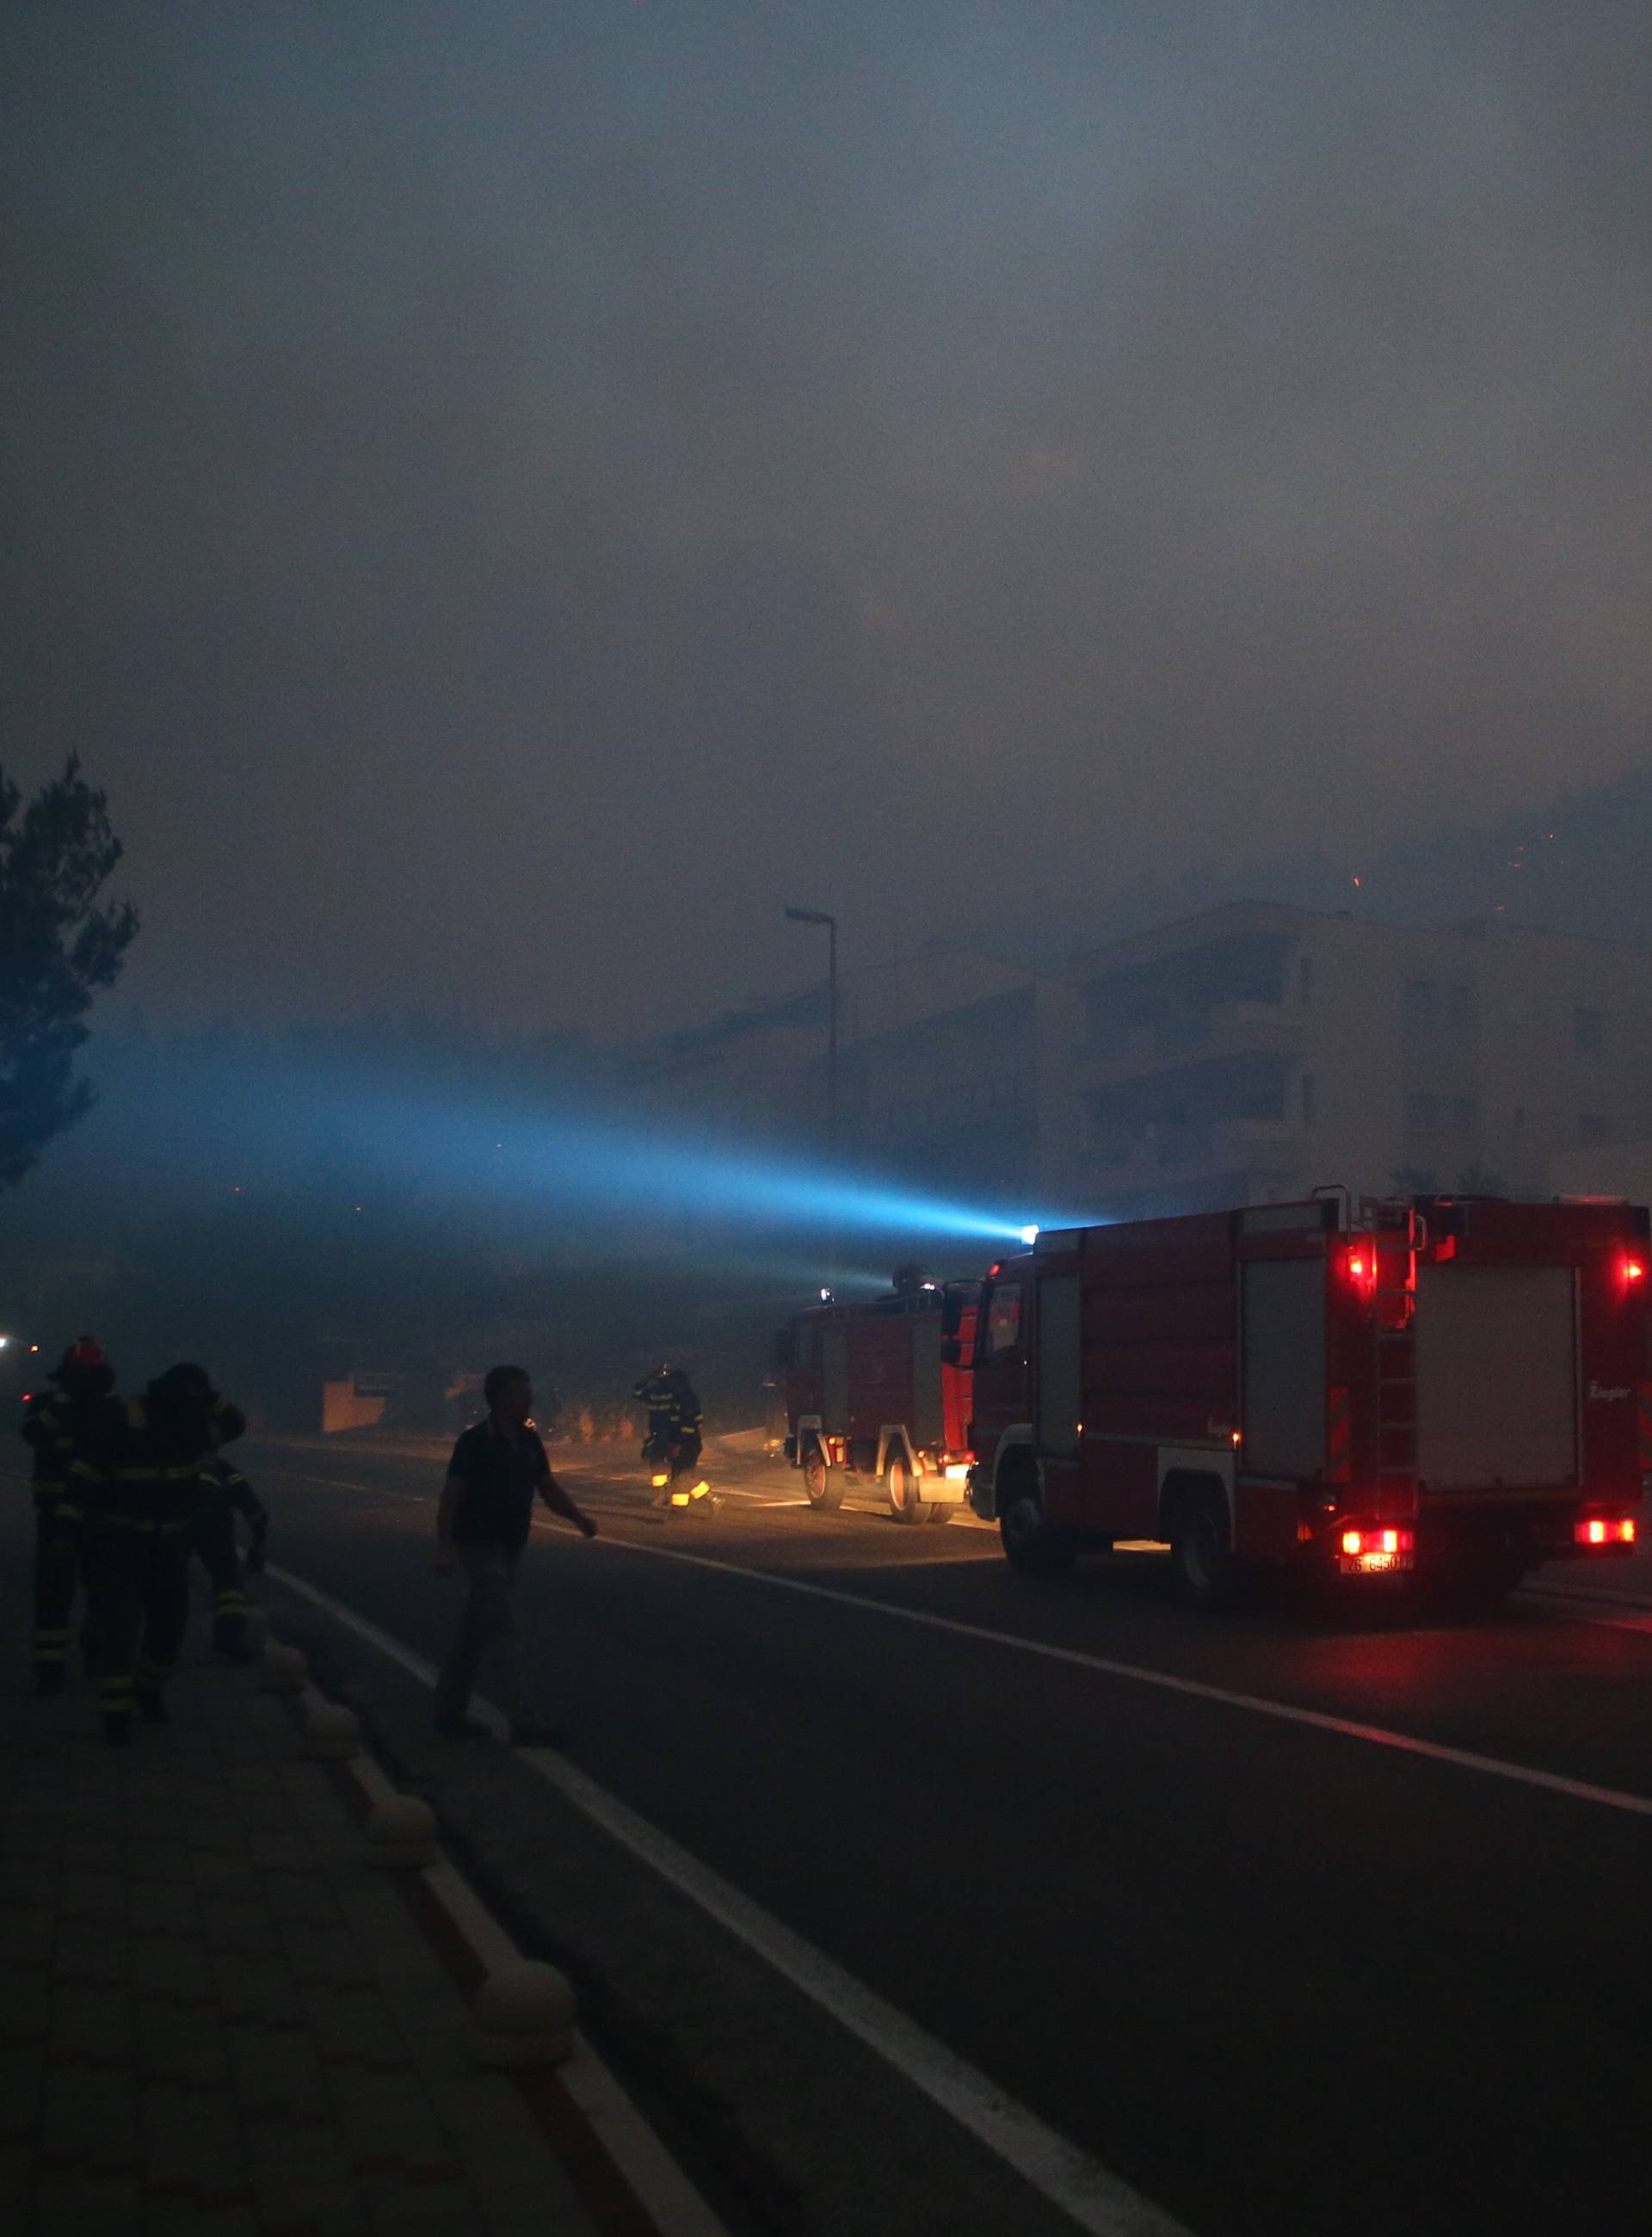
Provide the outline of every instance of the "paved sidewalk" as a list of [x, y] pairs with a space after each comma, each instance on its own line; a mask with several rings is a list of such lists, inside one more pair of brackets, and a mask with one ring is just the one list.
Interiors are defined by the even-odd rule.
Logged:
[[43, 1702], [29, 1695], [24, 1546], [15, 1516], [4, 1529], [0, 1676], [0, 2228], [10, 2237], [591, 2237], [592, 2223], [512, 2081], [477, 2066], [466, 2003], [388, 1874], [362, 1862], [362, 1835], [326, 1769], [301, 1759], [292, 1717], [246, 1673], [208, 1665], [197, 1609], [165, 1729], [141, 1726], [125, 1752], [102, 1742], [89, 1684]]

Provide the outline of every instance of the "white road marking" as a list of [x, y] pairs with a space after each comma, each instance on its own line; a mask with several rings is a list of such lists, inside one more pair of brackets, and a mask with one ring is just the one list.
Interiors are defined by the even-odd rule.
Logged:
[[1563, 1600], [1578, 1607], [1606, 1607], [1652, 1611], [1652, 1596], [1591, 1590], [1586, 1592], [1559, 1583], [1535, 1582], [1521, 1587], [1522, 1594], [1543, 1599]]
[[[519, 1750], [518, 1757], [618, 1841], [671, 1883], [994, 2152], [1092, 2237], [1188, 2237], [1184, 2228], [1011, 2098], [984, 2075], [603, 1787], [550, 1750]], [[338, 1600], [290, 1572], [271, 1564], [268, 1574], [357, 1633], [427, 1686], [435, 1683], [435, 1666]], [[506, 1727], [492, 1705], [477, 1701], [473, 1706], [498, 1732]]]
[[1233, 1690], [887, 1601], [674, 1548], [639, 1544], [611, 1535], [592, 1541], [609, 1548], [674, 1561], [1008, 1649], [1096, 1673], [1392, 1750], [1651, 1819], [1652, 1798], [1603, 1786], [1325, 1712]]
[[1541, 1600], [1557, 1618], [1642, 1634], [1652, 1633], [1652, 1607], [1644, 1602], [1601, 1599], [1589, 1595], [1569, 1595], [1550, 1587], [1527, 1587], [1533, 1599]]
[[387, 1496], [402, 1499], [408, 1499], [418, 1495], [406, 1493], [387, 1492], [381, 1487], [329, 1477], [324, 1477], [278, 1464], [261, 1469], [260, 1474], [274, 1475], [330, 1488], [341, 1488], [375, 1496]]

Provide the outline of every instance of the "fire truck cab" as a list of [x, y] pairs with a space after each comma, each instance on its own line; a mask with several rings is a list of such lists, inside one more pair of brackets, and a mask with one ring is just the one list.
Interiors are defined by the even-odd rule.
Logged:
[[786, 1422], [783, 1451], [787, 1462], [801, 1469], [809, 1505], [821, 1512], [837, 1508], [853, 1485], [877, 1485], [895, 1520], [908, 1523], [943, 1521], [966, 1501], [968, 1468], [969, 1369], [979, 1282], [935, 1283], [905, 1268], [887, 1296], [842, 1304], [829, 1298], [794, 1316], [780, 1331], [776, 1364], [784, 1381]]
[[1540, 1561], [1626, 1554], [1634, 1542], [1646, 1462], [1648, 1212], [1628, 1206], [1434, 1198], [1353, 1206], [1337, 1191], [1305, 1203], [1054, 1232], [992, 1270], [976, 1317], [970, 1497], [978, 1514], [998, 1520], [1006, 1556], [1023, 1571], [1056, 1572], [1086, 1549], [1148, 1540], [1168, 1547], [1186, 1596], [1209, 1604], [1227, 1597], [1245, 1567], [1292, 1565], [1340, 1578], [1428, 1572], [1495, 1600]]

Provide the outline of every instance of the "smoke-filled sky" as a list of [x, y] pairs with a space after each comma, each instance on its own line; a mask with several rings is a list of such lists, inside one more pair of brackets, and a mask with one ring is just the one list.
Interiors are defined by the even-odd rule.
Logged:
[[1652, 736], [1652, 12], [1642, 0], [770, 0], [12, 1], [0, 14], [0, 155], [8, 219], [3, 427], [7, 511], [0, 760], [32, 779], [72, 744], [109, 790], [145, 924], [125, 989], [154, 1010], [265, 1016], [458, 1001], [477, 1020], [647, 1030], [809, 975], [819, 938], [778, 921], [786, 900], [838, 908], [849, 962], [990, 915], [1078, 908], [1142, 874], [1367, 841], [1498, 811], [1646, 762]]

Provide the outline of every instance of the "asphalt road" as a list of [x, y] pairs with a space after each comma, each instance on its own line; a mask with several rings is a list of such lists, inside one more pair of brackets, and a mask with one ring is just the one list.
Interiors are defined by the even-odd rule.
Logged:
[[[1343, 2237], [1490, 2231], [1625, 2232], [1652, 2221], [1652, 1575], [1642, 1561], [1589, 1574], [1555, 1570], [1490, 1622], [1430, 1621], [1388, 1597], [1331, 1610], [1279, 1603], [1214, 1620], [1182, 1611], [1153, 1555], [1119, 1556], [1052, 1585], [1018, 1580], [974, 1520], [909, 1529], [870, 1508], [811, 1514], [785, 1469], [712, 1448], [726, 1504], [715, 1519], [658, 1521], [629, 1454], [557, 1461], [604, 1533], [591, 1545], [548, 1523], [531, 1546], [523, 1593], [547, 1697], [571, 1728], [571, 1760], [1201, 2237]], [[455, 1593], [428, 1563], [439, 1448], [354, 1440], [246, 1448], [274, 1514], [275, 1558], [430, 1659], [440, 1657]]]

